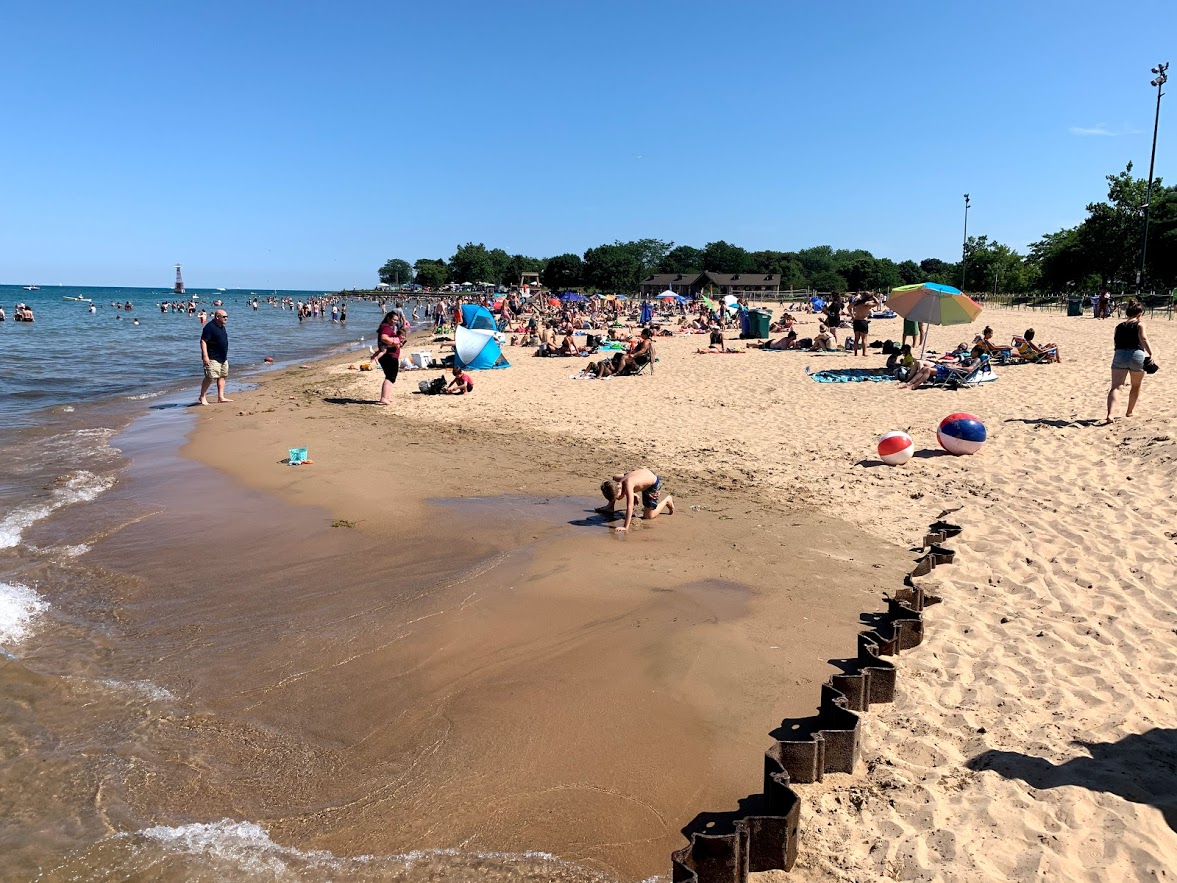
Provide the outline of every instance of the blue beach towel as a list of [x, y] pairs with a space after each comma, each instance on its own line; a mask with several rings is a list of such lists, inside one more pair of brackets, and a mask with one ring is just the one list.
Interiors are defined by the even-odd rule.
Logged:
[[827, 383], [875, 382], [888, 381], [895, 379], [886, 368], [861, 369], [835, 369], [823, 370], [814, 372], [807, 366], [806, 373], [814, 382]]

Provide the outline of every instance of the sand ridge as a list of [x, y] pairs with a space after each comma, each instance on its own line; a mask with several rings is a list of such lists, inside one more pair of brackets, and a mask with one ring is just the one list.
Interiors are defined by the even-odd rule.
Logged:
[[[914, 526], [946, 511], [967, 529], [956, 541], [957, 567], [934, 574], [931, 589], [950, 601], [931, 612], [928, 638], [918, 652], [902, 657], [897, 704], [866, 716], [863, 771], [809, 787], [798, 877], [818, 880], [1161, 879], [1177, 862], [1173, 815], [1175, 733], [1170, 724], [1177, 658], [1177, 548], [1171, 483], [1177, 450], [1176, 322], [1145, 317], [1161, 373], [1147, 377], [1136, 417], [1101, 428], [1114, 323], [1034, 311], [987, 309], [974, 329], [932, 328], [932, 346], [954, 344], [989, 322], [1000, 340], [1034, 326], [1041, 341], [1060, 344], [1064, 364], [998, 367], [999, 381], [976, 389], [903, 391], [890, 384], [815, 384], [802, 369], [881, 364], [881, 360], [781, 352], [698, 357], [699, 336], [660, 340], [656, 374], [594, 383], [568, 380], [584, 359], [532, 359], [511, 349], [512, 370], [480, 373], [476, 395], [456, 400], [400, 395], [391, 412], [419, 421], [621, 443], [635, 457], [665, 466], [698, 502], [717, 484], [846, 518], [882, 538], [903, 544]], [[936, 454], [934, 429], [941, 417], [958, 409], [978, 414], [989, 428], [989, 441], [980, 456], [959, 459]], [[872, 456], [874, 440], [886, 430], [911, 427], [920, 455], [903, 469], [885, 469]], [[871, 337], [898, 337], [898, 322], [874, 322]], [[370, 379], [351, 380], [356, 396], [369, 395]]]

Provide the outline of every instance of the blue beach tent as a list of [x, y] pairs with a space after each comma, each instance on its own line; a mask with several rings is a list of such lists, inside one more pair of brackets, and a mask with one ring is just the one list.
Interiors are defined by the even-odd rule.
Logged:
[[505, 367], [510, 367], [502, 354], [501, 343], [502, 339], [491, 313], [483, 307], [472, 304], [465, 304], [461, 306], [462, 324], [455, 331], [455, 364], [462, 368], [476, 370]]

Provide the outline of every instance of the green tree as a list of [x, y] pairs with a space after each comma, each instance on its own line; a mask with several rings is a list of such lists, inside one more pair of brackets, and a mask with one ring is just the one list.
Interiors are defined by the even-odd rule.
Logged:
[[821, 271], [810, 277], [809, 286], [817, 291], [845, 293], [848, 289], [846, 279], [839, 273], [831, 269]]
[[642, 278], [655, 270], [666, 257], [673, 247], [673, 243], [655, 239], [642, 239], [624, 243], [616, 243], [629, 249], [640, 265]]
[[409, 283], [413, 281], [413, 269], [410, 263], [402, 259], [390, 259], [378, 271], [379, 278], [382, 283], [393, 285]]
[[753, 272], [751, 257], [746, 250], [738, 246], [720, 240], [705, 245], [703, 252], [703, 270], [729, 274]]
[[580, 287], [584, 280], [584, 263], [579, 255], [569, 253], [557, 256], [549, 259], [541, 272], [540, 278], [543, 285], [554, 291], [560, 291]]
[[449, 261], [450, 276], [453, 281], [461, 283], [472, 283], [492, 281], [493, 271], [493, 264], [489, 253], [483, 243], [475, 244], [469, 242], [465, 245], [457, 247], [456, 251]]
[[818, 287], [813, 280], [818, 274], [827, 271], [833, 272], [836, 268], [834, 260], [832, 247], [825, 245], [804, 249], [796, 253], [796, 257], [810, 281], [811, 287]]
[[1147, 253], [1148, 265], [1146, 269], [1145, 282], [1165, 289], [1177, 286], [1177, 188], [1161, 188], [1155, 181], [1151, 199], [1148, 252]]
[[783, 276], [791, 257], [788, 253], [772, 250], [762, 250], [749, 253], [750, 272]]
[[689, 246], [678, 246], [671, 249], [658, 264], [657, 271], [661, 273], [680, 273], [684, 274], [701, 272], [703, 267], [703, 252], [699, 249]]
[[434, 288], [440, 287], [449, 281], [449, 269], [446, 261], [439, 259], [429, 259], [421, 258], [414, 263], [415, 282], [425, 287]]
[[796, 256], [786, 253], [786, 258], [781, 268], [781, 288], [796, 289], [803, 289], [808, 287], [808, 280], [803, 266]]
[[918, 264], [911, 260], [905, 260], [899, 263], [897, 267], [902, 285], [913, 284], [923, 281], [924, 273]]
[[[511, 256], [501, 248], [494, 248], [489, 253], [489, 257], [491, 269], [488, 281], [492, 281], [497, 286], [510, 282], [507, 272], [512, 260]], [[515, 277], [514, 282], [518, 284], [518, 277]]]
[[584, 270], [583, 279], [586, 285], [601, 291], [633, 292], [638, 289], [641, 279], [645, 277], [644, 269], [636, 250], [626, 243], [615, 242], [611, 245], [603, 245], [587, 250], [584, 255]]

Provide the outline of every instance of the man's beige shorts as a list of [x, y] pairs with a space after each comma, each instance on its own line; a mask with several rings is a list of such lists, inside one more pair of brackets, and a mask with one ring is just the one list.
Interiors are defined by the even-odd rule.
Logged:
[[223, 362], [211, 361], [204, 367], [204, 375], [206, 379], [215, 380], [228, 377], [229, 365], [227, 361]]

